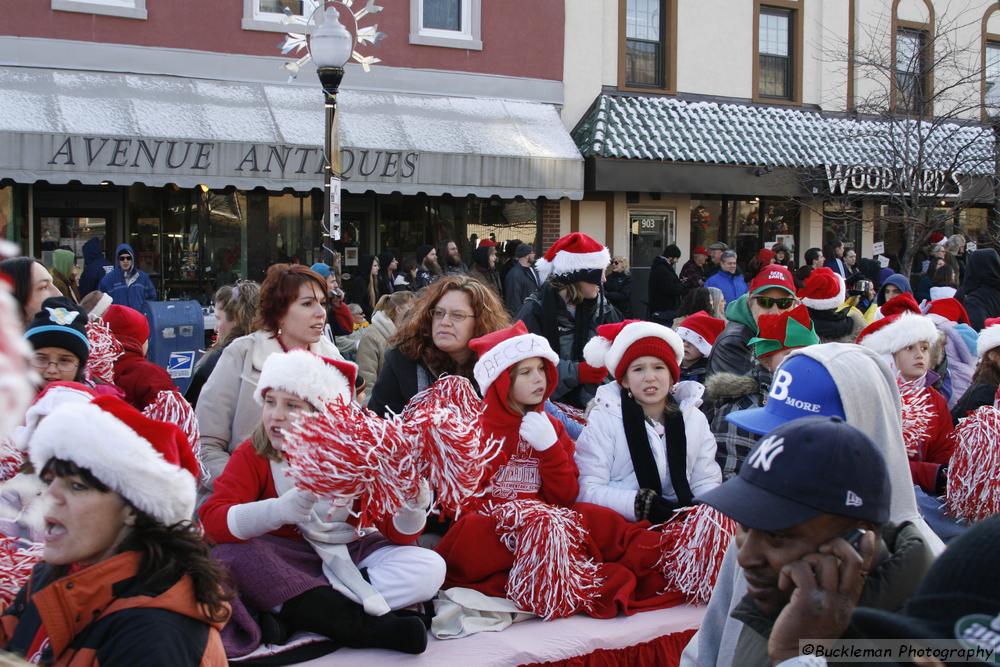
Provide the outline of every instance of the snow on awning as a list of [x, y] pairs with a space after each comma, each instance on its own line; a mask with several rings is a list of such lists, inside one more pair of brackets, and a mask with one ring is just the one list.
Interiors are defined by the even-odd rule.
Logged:
[[[308, 190], [322, 187], [323, 102], [318, 83], [315, 87], [205, 80], [189, 78], [10, 67], [0, 67], [0, 177], [27, 183], [34, 181], [131, 184], [195, 186]], [[583, 198], [583, 159], [552, 105], [512, 100], [468, 98], [343, 90], [338, 99], [344, 189], [353, 192], [444, 194], [513, 197]]]

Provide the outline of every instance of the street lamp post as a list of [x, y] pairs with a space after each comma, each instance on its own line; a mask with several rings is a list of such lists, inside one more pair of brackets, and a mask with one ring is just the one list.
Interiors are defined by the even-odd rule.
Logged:
[[325, 228], [328, 233], [332, 233], [331, 206], [331, 182], [334, 175], [334, 159], [339, 164], [339, 141], [335, 141], [334, 132], [337, 107], [337, 94], [344, 75], [344, 67], [352, 54], [354, 41], [352, 36], [340, 21], [339, 15], [334, 5], [330, 3], [323, 8], [322, 21], [312, 34], [309, 43], [310, 56], [317, 67], [317, 73], [324, 91], [325, 104], [324, 169], [324, 183], [325, 203], [324, 216]]

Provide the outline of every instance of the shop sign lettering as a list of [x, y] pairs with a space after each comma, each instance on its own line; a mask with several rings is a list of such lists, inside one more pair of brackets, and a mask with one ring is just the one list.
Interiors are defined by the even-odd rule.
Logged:
[[857, 165], [839, 165], [824, 165], [829, 193], [835, 195], [859, 194], [864, 195], [888, 195], [897, 194], [908, 195], [914, 192], [933, 197], [951, 197], [961, 195], [963, 187], [960, 173], [947, 170], [881, 167]]

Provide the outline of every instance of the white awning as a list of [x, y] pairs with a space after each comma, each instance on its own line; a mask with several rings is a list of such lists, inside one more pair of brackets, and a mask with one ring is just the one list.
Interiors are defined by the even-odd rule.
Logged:
[[[228, 82], [177, 77], [0, 67], [0, 177], [27, 183], [34, 181], [163, 185], [282, 189], [308, 190], [322, 187], [323, 102], [320, 87]], [[344, 190], [363, 191], [515, 197], [583, 198], [583, 159], [552, 105], [503, 99], [469, 98], [343, 90], [338, 97]]]

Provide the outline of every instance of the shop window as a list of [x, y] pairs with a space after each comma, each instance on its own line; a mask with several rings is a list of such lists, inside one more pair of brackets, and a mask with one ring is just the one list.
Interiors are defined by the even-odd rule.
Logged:
[[27, 238], [23, 213], [26, 208], [23, 204], [24, 196], [27, 186], [7, 185], [0, 187], [0, 239], [20, 244], [23, 238]]
[[793, 42], [792, 11], [762, 6], [759, 17], [758, 42], [758, 95], [762, 97], [792, 99], [793, 55]]
[[285, 24], [284, 19], [287, 14], [301, 16], [305, 10], [305, 0], [244, 0], [244, 13], [241, 25], [244, 30], [257, 30], [279, 32], [289, 32], [289, 26]]
[[788, 249], [790, 257], [795, 257], [797, 248], [799, 224], [799, 206], [793, 202], [770, 199], [766, 199], [764, 203], [764, 212], [762, 228], [762, 242], [759, 247], [767, 247], [767, 244], [781, 244]]
[[145, 20], [147, 17], [146, 0], [51, 0], [51, 9], [57, 11], [79, 12], [89, 14], [93, 14]]
[[649, 268], [656, 257], [662, 254], [666, 246], [676, 241], [676, 211], [668, 210], [644, 212], [638, 211], [631, 211], [629, 216], [631, 245], [629, 262], [632, 269], [642, 269]]
[[247, 199], [245, 194], [235, 190], [228, 191], [211, 191], [205, 195], [205, 212], [207, 216], [207, 225], [204, 231], [204, 259], [202, 265], [206, 280], [214, 282], [214, 288], [233, 284], [238, 280], [248, 277], [247, 268]]
[[746, 200], [730, 200], [728, 208], [729, 212], [728, 229], [728, 246], [737, 252], [739, 264], [744, 265], [752, 259], [763, 245], [761, 238], [760, 221], [760, 206], [759, 197]]
[[480, 25], [481, 21], [481, 0], [410, 0], [411, 27], [409, 40], [411, 44], [442, 47], [481, 50], [482, 46]]
[[712, 244], [723, 240], [723, 231], [720, 227], [720, 223], [723, 219], [723, 200], [691, 200], [691, 249], [698, 246], [707, 247]]
[[895, 108], [898, 112], [910, 114], [922, 114], [925, 110], [929, 92], [928, 79], [927, 37], [924, 31], [908, 29], [899, 29], [896, 34], [895, 51]]
[[825, 202], [823, 206], [823, 247], [839, 241], [843, 242], [845, 250], [854, 249], [860, 254], [863, 222], [862, 201], [852, 201], [850, 202]]

